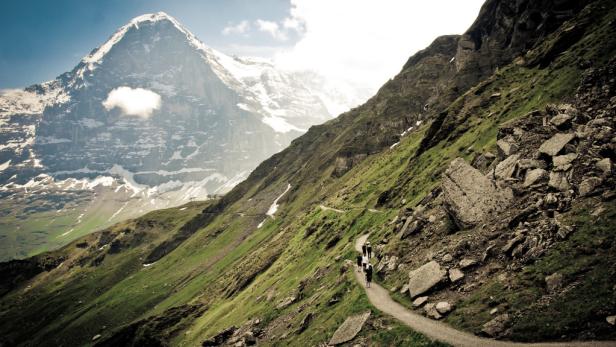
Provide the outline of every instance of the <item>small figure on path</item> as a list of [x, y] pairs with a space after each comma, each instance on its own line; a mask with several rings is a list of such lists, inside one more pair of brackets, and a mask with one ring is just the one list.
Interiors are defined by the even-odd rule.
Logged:
[[371, 264], [368, 264], [365, 272], [366, 280], [366, 287], [370, 289], [371, 285], [373, 269]]
[[365, 256], [367, 255], [367, 247], [365, 242], [362, 246], [362, 255]]
[[367, 241], [366, 245], [366, 249], [367, 257], [370, 259], [372, 256], [372, 247], [369, 241], [368, 243]]
[[367, 267], [369, 264], [369, 260], [365, 255], [363, 256], [362, 257], [362, 268], [364, 272], [366, 271]]
[[364, 258], [360, 255], [357, 255], [356, 260], [356, 264], [358, 272], [359, 271], [361, 271], [362, 265], [362, 258]]

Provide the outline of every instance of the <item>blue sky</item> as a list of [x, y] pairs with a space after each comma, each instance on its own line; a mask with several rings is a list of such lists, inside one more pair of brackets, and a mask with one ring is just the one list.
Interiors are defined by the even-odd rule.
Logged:
[[11, 88], [22, 87], [52, 79], [74, 67], [80, 59], [106, 40], [114, 31], [132, 18], [145, 13], [164, 11], [176, 18], [198, 37], [207, 44], [231, 54], [243, 54], [263, 56], [270, 56], [273, 49], [291, 45], [295, 37], [290, 37], [284, 41], [277, 40], [263, 32], [254, 33], [248, 36], [235, 34], [225, 35], [222, 32], [225, 27], [247, 21], [261, 20], [278, 21], [289, 15], [290, 4], [288, 0], [137, 0], [2, 0], [0, 9], [0, 88]]
[[22, 87], [52, 79], [62, 73], [70, 70], [93, 49], [104, 43], [115, 30], [133, 18], [142, 14], [163, 11], [174, 17], [206, 44], [228, 54], [269, 58], [282, 68], [298, 70], [312, 70], [327, 78], [339, 90], [347, 90], [351, 94], [370, 96], [385, 82], [396, 74], [412, 54], [428, 45], [439, 35], [462, 34], [474, 21], [484, 0], [254, 0], [1, 0], [0, 12], [0, 89]]

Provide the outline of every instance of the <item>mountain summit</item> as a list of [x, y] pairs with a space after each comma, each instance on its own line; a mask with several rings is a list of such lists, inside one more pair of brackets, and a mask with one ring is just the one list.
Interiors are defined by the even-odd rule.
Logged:
[[[0, 152], [0, 191], [4, 197], [12, 197], [11, 205], [0, 204], [11, 217], [7, 229], [18, 230], [10, 238], [24, 238], [28, 241], [19, 245], [8, 243], [7, 248], [20, 250], [11, 254], [0, 252], [0, 259], [26, 255], [33, 243], [43, 247], [66, 242], [91, 226], [100, 226], [153, 209], [171, 206], [225, 192], [247, 176], [261, 161], [284, 148], [312, 125], [324, 122], [332, 116], [325, 105], [332, 105], [311, 74], [282, 72], [269, 62], [254, 59], [231, 57], [206, 46], [171, 16], [161, 12], [139, 16], [120, 28], [104, 43], [81, 60], [72, 71], [62, 74], [56, 80], [0, 96], [2, 145]], [[38, 223], [45, 223], [45, 230], [39, 230]], [[27, 194], [35, 191], [39, 194], [26, 198]]]

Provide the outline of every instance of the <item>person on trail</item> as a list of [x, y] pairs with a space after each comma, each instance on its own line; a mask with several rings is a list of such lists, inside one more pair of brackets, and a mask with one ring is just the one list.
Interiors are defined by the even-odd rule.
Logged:
[[367, 249], [366, 244], [365, 242], [362, 246], [362, 255], [365, 256], [367, 255]]
[[369, 261], [367, 257], [365, 255], [363, 256], [362, 257], [362, 270], [365, 272], [367, 268], [368, 264], [369, 266]]
[[367, 241], [366, 245], [366, 249], [367, 257], [370, 259], [372, 256], [372, 247], [369, 241], [368, 243]]
[[362, 258], [364, 258], [360, 255], [357, 255], [356, 260], [357, 270], [360, 271], [361, 271], [362, 267]]
[[366, 287], [369, 288], [371, 287], [371, 283], [372, 279], [373, 268], [371, 264], [368, 264], [365, 272], [366, 280]]

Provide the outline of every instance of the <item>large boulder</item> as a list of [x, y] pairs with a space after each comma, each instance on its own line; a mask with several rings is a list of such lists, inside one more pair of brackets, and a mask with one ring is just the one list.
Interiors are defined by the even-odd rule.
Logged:
[[482, 329], [482, 333], [483, 333], [491, 337], [497, 337], [501, 336], [504, 331], [506, 330], [510, 322], [510, 316], [507, 314], [503, 314], [496, 317], [483, 325]]
[[544, 142], [539, 148], [539, 152], [551, 156], [556, 156], [569, 142], [575, 138], [575, 134], [571, 133], [557, 133], [549, 139]]
[[486, 177], [479, 171], [468, 164], [461, 158], [457, 158], [451, 162], [443, 177], [442, 186], [444, 206], [448, 213], [459, 227], [464, 229], [477, 225], [490, 214], [502, 210], [508, 206], [512, 198], [512, 194], [511, 190], [498, 188], [490, 179]]
[[494, 176], [498, 179], [505, 180], [513, 177], [516, 169], [517, 163], [520, 157], [517, 153], [508, 157], [497, 165], [494, 171]]
[[329, 342], [329, 345], [335, 345], [342, 344], [351, 340], [360, 332], [363, 326], [367, 320], [370, 316], [370, 311], [364, 313], [348, 317], [343, 323], [335, 332]]
[[441, 282], [446, 279], [447, 273], [436, 261], [432, 261], [414, 270], [409, 273], [409, 293], [412, 299], [428, 291]]

